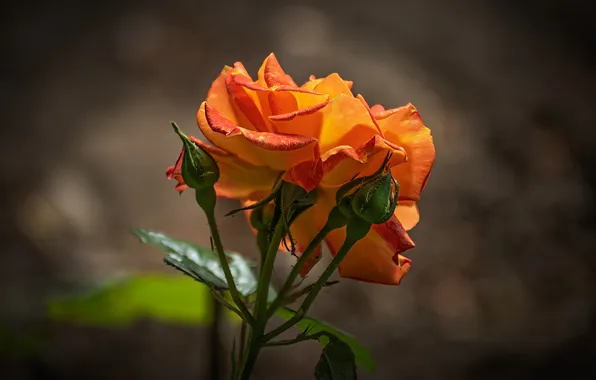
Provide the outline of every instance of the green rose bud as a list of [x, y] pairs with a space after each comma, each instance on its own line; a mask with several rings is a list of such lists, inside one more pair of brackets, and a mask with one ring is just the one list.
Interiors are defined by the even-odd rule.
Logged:
[[253, 228], [254, 228], [258, 231], [269, 231], [272, 222], [274, 217], [275, 207], [272, 203], [259, 207], [253, 210], [250, 216], [250, 222]]
[[210, 154], [205, 151], [198, 146], [184, 134], [176, 124], [172, 122], [172, 126], [182, 141], [184, 150], [181, 173], [185, 183], [189, 187], [200, 191], [205, 189], [212, 188], [219, 178], [219, 169], [217, 164]]
[[386, 222], [393, 214], [397, 204], [399, 185], [388, 170], [386, 165], [390, 157], [389, 154], [379, 169], [373, 174], [369, 176], [357, 178], [345, 184], [337, 190], [336, 196], [337, 208], [347, 220], [351, 220], [360, 219], [368, 223], [375, 224], [380, 224]]
[[366, 182], [356, 190], [351, 198], [351, 205], [354, 212], [357, 216], [366, 221], [373, 224], [381, 224], [387, 221], [393, 214], [397, 205], [397, 198], [399, 190], [399, 186], [396, 180], [392, 176], [390, 172], [379, 175]]

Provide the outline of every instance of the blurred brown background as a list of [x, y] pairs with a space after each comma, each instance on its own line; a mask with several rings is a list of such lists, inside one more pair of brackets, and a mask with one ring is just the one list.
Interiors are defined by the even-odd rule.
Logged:
[[[337, 71], [370, 101], [391, 107], [413, 102], [432, 131], [437, 149], [437, 162], [421, 203], [422, 222], [411, 233], [418, 247], [408, 254], [415, 266], [399, 288], [385, 287], [346, 281], [326, 291], [312, 313], [352, 333], [372, 349], [378, 366], [374, 373], [362, 373], [362, 379], [494, 379], [593, 378], [596, 374], [596, 314], [594, 202], [596, 52], [593, 14], [589, 1], [388, 0], [346, 1], [203, 1], [198, 0], [93, 2], [56, 1], [36, 4], [16, 3], [2, 11], [2, 77], [0, 87], [3, 121], [0, 145], [3, 189], [1, 221], [0, 317], [3, 325], [16, 332], [42, 324], [51, 338], [38, 355], [17, 357], [5, 352], [0, 359], [0, 379], [208, 379], [209, 357], [206, 330], [142, 321], [127, 329], [94, 328], [45, 322], [44, 299], [49, 295], [113, 276], [141, 272], [168, 272], [157, 251], [139, 244], [129, 233], [130, 226], [152, 228], [207, 244], [206, 225], [189, 194], [178, 197], [163, 171], [175, 161], [181, 145], [167, 123], [175, 119], [188, 133], [196, 131], [195, 112], [221, 67], [240, 59], [254, 75], [264, 57], [273, 50], [288, 73], [301, 83], [312, 73], [320, 77]], [[308, 344], [264, 352], [255, 374], [256, 379], [309, 379], [321, 349]], [[225, 247], [255, 256], [252, 240], [243, 218], [220, 219]], [[291, 263], [287, 258], [278, 261], [280, 274]], [[221, 201], [220, 213], [236, 205]]]

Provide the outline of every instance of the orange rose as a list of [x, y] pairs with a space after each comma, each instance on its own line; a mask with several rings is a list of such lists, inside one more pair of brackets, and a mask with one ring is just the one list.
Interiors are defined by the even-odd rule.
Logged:
[[[382, 163], [388, 152], [392, 153], [389, 168], [400, 185], [399, 202], [394, 215], [387, 223], [373, 226], [367, 236], [355, 245], [340, 265], [340, 276], [369, 282], [397, 285], [410, 268], [410, 260], [400, 254], [415, 245], [406, 232], [417, 224], [419, 217], [417, 202], [429, 176], [434, 160], [435, 152], [430, 130], [425, 127], [413, 104], [387, 110], [378, 104], [370, 108], [361, 95], [354, 96], [351, 91], [352, 84], [335, 73], [320, 79], [311, 76], [309, 81], [299, 87], [281, 68], [275, 56], [271, 54], [263, 63], [258, 73], [258, 80], [254, 82], [240, 61], [225, 68], [213, 83], [197, 114], [199, 128], [213, 146], [193, 138], [196, 143], [210, 153], [220, 166], [220, 179], [215, 186], [218, 196], [239, 199], [245, 207], [268, 194], [280, 173], [285, 173], [283, 178], [308, 190], [318, 188], [316, 204], [299, 216], [291, 227], [300, 254], [323, 226], [331, 209], [335, 204], [335, 194], [338, 188], [355, 177], [373, 174]], [[330, 233], [325, 240], [333, 255], [338, 251], [346, 235], [344, 228]], [[178, 180], [177, 191], [183, 191], [186, 187], [180, 174], [181, 162], [180, 156], [175, 166], [168, 169], [167, 176]], [[320, 246], [312, 255], [302, 274], [306, 274], [322, 255]]]

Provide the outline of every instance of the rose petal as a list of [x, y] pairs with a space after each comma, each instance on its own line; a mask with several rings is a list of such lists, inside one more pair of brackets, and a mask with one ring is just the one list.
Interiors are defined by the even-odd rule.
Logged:
[[387, 166], [391, 167], [405, 162], [406, 158], [405, 150], [402, 148], [393, 144], [377, 135], [373, 137], [363, 144], [357, 149], [347, 146], [339, 146], [323, 154], [321, 158], [323, 162], [323, 177], [320, 184], [321, 186], [334, 187], [340, 186], [357, 176], [365, 176], [373, 174], [382, 164], [388, 153], [392, 154]]
[[273, 125], [274, 130], [283, 133], [292, 133], [318, 138], [323, 124], [323, 119], [325, 115], [324, 109], [327, 107], [329, 102], [326, 102], [315, 106], [288, 113], [271, 116], [269, 119]]
[[320, 151], [323, 153], [340, 145], [346, 145], [357, 148], [374, 136], [380, 133], [369, 112], [359, 100], [351, 96], [340, 94], [322, 107], [316, 106], [297, 112], [269, 117], [277, 131], [284, 133], [294, 133], [319, 139]]
[[300, 87], [307, 90], [314, 90], [314, 88], [324, 80], [324, 78], [316, 79], [314, 75], [310, 75], [309, 80]]
[[358, 94], [357, 93], [356, 98], [360, 100], [366, 108], [370, 110], [370, 107], [368, 103], [361, 94]]
[[209, 153], [216, 161], [220, 170], [220, 177], [215, 186], [216, 193], [220, 197], [239, 199], [253, 198], [265, 196], [270, 191], [278, 177], [279, 173], [264, 166], [255, 166], [240, 158], [230, 153], [192, 137], [191, 138], [194, 142]]
[[271, 130], [267, 117], [271, 114], [268, 98], [268, 89], [260, 86], [252, 81], [243, 66], [239, 66], [237, 62], [234, 68], [228, 71], [225, 81], [227, 90], [232, 100], [236, 106], [246, 118], [248, 124], [242, 127], [264, 132]]
[[382, 112], [386, 110], [385, 109], [382, 105], [378, 104], [371, 106], [371, 112], [376, 116], [377, 114]]
[[[310, 90], [314, 90], [316, 86], [326, 79], [327, 78], [321, 78], [317, 79], [314, 75], [309, 75], [309, 80], [300, 87], [306, 89]], [[344, 80], [345, 86], [349, 89], [347, 90], [351, 90], [353, 86], [353, 82], [351, 81]], [[335, 75], [339, 76], [338, 74], [333, 74], [331, 75]]]
[[226, 79], [228, 72], [233, 69], [229, 66], [225, 66], [218, 77], [212, 84], [207, 96], [207, 102], [214, 107], [223, 115], [230, 120], [239, 125], [239, 120], [236, 114], [235, 106], [228, 94], [226, 83]]
[[277, 129], [276, 123], [280, 122], [293, 120], [296, 116], [305, 116], [310, 115], [321, 109], [327, 105], [329, 101], [325, 101], [322, 103], [313, 105], [308, 107], [285, 113], [275, 115], [268, 117], [273, 124], [275, 129]]
[[198, 124], [205, 137], [218, 147], [235, 155], [254, 165], [266, 166], [275, 170], [284, 171], [302, 162], [315, 159], [316, 139], [305, 136], [266, 132], [255, 132], [237, 126], [222, 115], [214, 108], [204, 102], [197, 113]]
[[281, 67], [277, 59], [272, 52], [264, 61], [260, 68], [258, 72], [258, 82], [261, 86], [265, 86], [271, 88], [275, 86], [287, 86], [298, 87], [291, 77], [292, 76], [287, 75]]
[[[226, 93], [230, 93], [231, 104], [235, 115], [239, 115], [237, 125], [259, 131], [276, 131], [267, 118], [272, 115], [285, 114], [316, 106], [327, 101], [328, 95], [306, 90], [290, 84], [277, 85], [273, 88], [264, 87], [258, 82], [254, 82], [245, 72], [242, 66], [227, 71], [225, 80], [226, 86]], [[208, 104], [213, 105], [208, 98]], [[223, 108], [229, 114], [227, 108]], [[214, 107], [219, 110], [218, 106]]]
[[[252, 97], [247, 94], [245, 89], [241, 87], [246, 82], [251, 83], [250, 76], [246, 81], [242, 81], [238, 78], [245, 78], [243, 73], [246, 71], [243, 67], [241, 63], [237, 62], [233, 68], [226, 65], [218, 77], [212, 84], [207, 96], [207, 103], [218, 110], [220, 113], [237, 125], [240, 125], [248, 129], [257, 130], [253, 123], [244, 113], [229, 92], [226, 80], [230, 71], [235, 70], [234, 80], [243, 84], [234, 83], [231, 88], [232, 92], [241, 104], [245, 103], [244, 107], [247, 113], [254, 112], [253, 108], [257, 108], [257, 112], [260, 112], [260, 101], [257, 95], [257, 100], [259, 103], [258, 108], [255, 104], [254, 93]], [[261, 127], [263, 123], [258, 121], [258, 116], [256, 123], [260, 123]]]
[[[372, 283], [391, 285], [399, 285], [402, 279], [410, 269], [410, 260], [399, 254], [415, 246], [405, 230], [396, 218], [392, 217], [389, 221], [381, 225], [374, 225], [366, 236], [355, 244], [340, 265], [340, 276]], [[333, 256], [337, 253], [344, 241], [346, 233], [344, 227], [329, 234], [325, 240]]]
[[314, 91], [321, 93], [328, 94], [331, 99], [341, 94], [347, 95], [353, 98], [353, 95], [350, 89], [344, 80], [337, 73], [333, 73], [328, 76], [324, 79], [318, 84], [314, 87]]
[[400, 185], [400, 199], [418, 201], [430, 174], [435, 159], [435, 150], [430, 130], [424, 125], [416, 109], [412, 104], [378, 113], [376, 117], [380, 126], [388, 140], [402, 147], [406, 150], [408, 161], [393, 168], [392, 173]]
[[370, 107], [364, 98], [360, 93], [356, 97], [366, 108], [368, 111], [371, 118], [381, 137], [385, 137], [381, 129], [372, 112]]
[[406, 230], [410, 230], [418, 223], [420, 218], [418, 208], [416, 202], [411, 200], [403, 200], [398, 197], [398, 204], [395, 211], [395, 215]]
[[239, 61], [238, 61], [234, 63], [233, 68], [239, 73], [250, 79], [251, 82], [252, 80], [252, 78], [250, 76], [250, 75], [243, 64]]
[[177, 183], [174, 189], [180, 193], [189, 187], [185, 183], [181, 173], [182, 159], [184, 150], [182, 150], [178, 157], [174, 166], [168, 167], [166, 171], [166, 175], [168, 179], [176, 179]]
[[[320, 158], [315, 158], [314, 160], [301, 163], [291, 168], [285, 172], [283, 178], [286, 182], [290, 182], [302, 187], [308, 192], [311, 191], [319, 185], [323, 176], [323, 164]], [[318, 157], [318, 149], [314, 156]]]
[[358, 100], [351, 96], [340, 94], [328, 103], [330, 104], [320, 110], [324, 114], [322, 126], [319, 137], [320, 148], [322, 153], [335, 147], [342, 145], [346, 145], [356, 148], [360, 147], [363, 143], [379, 133], [377, 128], [365, 106]]
[[269, 104], [272, 115], [285, 115], [299, 112], [306, 109], [317, 108], [321, 108], [327, 104], [329, 96], [325, 94], [321, 94], [316, 92], [299, 88], [283, 87], [279, 87], [269, 92]]

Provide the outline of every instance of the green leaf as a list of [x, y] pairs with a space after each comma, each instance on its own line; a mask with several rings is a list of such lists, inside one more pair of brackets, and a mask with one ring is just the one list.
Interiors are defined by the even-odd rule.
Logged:
[[[162, 233], [140, 229], [133, 229], [133, 233], [144, 243], [150, 244], [166, 252], [165, 262], [198, 281], [220, 290], [228, 288], [225, 276], [216, 254], [210, 250], [190, 242], [172, 238]], [[239, 292], [245, 296], [256, 291], [257, 281], [252, 269], [254, 265], [240, 254], [227, 252], [226, 254], [229, 259], [229, 266]]]
[[99, 285], [88, 291], [74, 295], [51, 298], [48, 302], [48, 314], [51, 319], [90, 325], [127, 325], [141, 318], [148, 318], [182, 324], [202, 324], [207, 325], [212, 322], [213, 300], [208, 287], [198, 284], [187, 277], [177, 276], [149, 275], [139, 275], [134, 277], [112, 281]]
[[354, 354], [349, 346], [343, 341], [335, 337], [331, 337], [329, 342], [324, 348], [315, 370], [316, 379], [321, 380], [353, 380], [357, 379], [355, 359]]
[[[295, 325], [302, 331], [308, 330], [308, 333], [313, 335], [319, 332], [326, 332], [336, 337], [349, 346], [355, 357], [356, 364], [370, 373], [374, 368], [374, 361], [370, 350], [359, 343], [355, 337], [336, 328], [324, 322], [315, 319], [311, 317], [305, 317]], [[296, 313], [295, 311], [285, 307], [281, 307], [276, 312], [277, 315], [282, 318], [288, 320]], [[330, 343], [330, 339], [326, 336], [321, 336], [318, 341], [325, 347]]]

